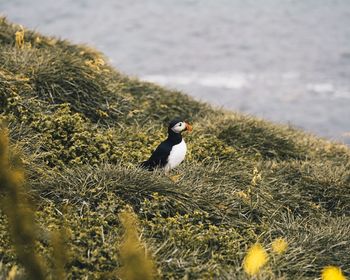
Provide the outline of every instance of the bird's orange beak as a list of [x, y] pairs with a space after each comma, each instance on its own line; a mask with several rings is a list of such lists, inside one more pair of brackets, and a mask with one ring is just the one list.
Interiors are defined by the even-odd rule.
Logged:
[[192, 130], [192, 126], [189, 124], [185, 122], [185, 126], [187, 131], [191, 132]]

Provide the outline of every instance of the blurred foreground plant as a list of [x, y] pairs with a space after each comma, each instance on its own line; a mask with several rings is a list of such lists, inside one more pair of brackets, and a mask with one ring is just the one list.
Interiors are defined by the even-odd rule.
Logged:
[[23, 191], [25, 181], [24, 172], [19, 168], [11, 168], [9, 161], [9, 146], [8, 133], [7, 129], [1, 129], [0, 134], [0, 191], [5, 194], [2, 198], [1, 205], [8, 218], [11, 235], [13, 239], [15, 249], [19, 260], [22, 264], [28, 274], [28, 279], [37, 279], [35, 280], [45, 279], [45, 271], [42, 259], [35, 252], [36, 228], [34, 220], [34, 214], [30, 207], [28, 200]]
[[61, 229], [56, 231], [52, 233], [52, 237], [51, 239], [53, 250], [53, 262], [54, 264], [53, 279], [61, 280], [62, 279], [66, 279], [66, 275], [65, 266], [67, 262], [68, 258], [68, 253], [69, 251], [67, 247], [65, 242], [67, 238], [67, 231], [65, 226], [62, 226]]
[[124, 229], [124, 235], [123, 240], [119, 247], [119, 253], [122, 266], [117, 273], [120, 278], [124, 280], [137, 280], [141, 279], [146, 280], [157, 279], [157, 270], [155, 265], [152, 259], [147, 254], [145, 250], [144, 246], [140, 240], [139, 235], [139, 224], [138, 219], [135, 214], [130, 207], [128, 207], [119, 214], [119, 218], [122, 225]]

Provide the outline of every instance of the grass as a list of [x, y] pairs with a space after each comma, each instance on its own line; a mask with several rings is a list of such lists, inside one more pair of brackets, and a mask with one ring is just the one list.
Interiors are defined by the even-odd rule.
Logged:
[[[314, 279], [321, 276], [323, 267], [338, 266], [346, 276], [350, 276], [350, 150], [346, 146], [314, 137], [292, 127], [278, 125], [248, 116], [216, 109], [196, 101], [180, 92], [170, 90], [126, 76], [110, 66], [102, 54], [85, 46], [73, 45], [66, 41], [44, 36], [11, 23], [2, 17], [0, 24], [0, 119], [9, 129], [11, 167], [21, 166], [25, 172], [27, 195], [32, 208], [37, 230], [34, 247], [35, 257], [45, 260], [47, 279], [61, 274], [70, 279], [112, 279], [121, 276], [115, 271], [123, 271], [127, 257], [122, 251], [124, 225], [120, 215], [130, 205], [138, 218], [138, 238], [140, 245], [155, 262], [161, 279], [251, 279], [242, 264], [249, 248], [258, 243], [268, 254], [268, 260], [255, 277], [259, 279]], [[185, 162], [172, 173], [180, 175], [178, 182], [171, 181], [160, 172], [147, 172], [138, 168], [138, 163], [145, 160], [160, 139], [166, 137], [166, 122], [178, 115], [194, 125], [194, 133], [185, 135], [188, 151]], [[0, 277], [26, 277], [26, 264], [15, 249], [18, 243], [9, 229], [10, 218], [2, 208], [0, 215]], [[280, 254], [274, 253], [275, 239], [283, 238], [288, 247]], [[6, 201], [6, 192], [1, 190], [1, 195]]]

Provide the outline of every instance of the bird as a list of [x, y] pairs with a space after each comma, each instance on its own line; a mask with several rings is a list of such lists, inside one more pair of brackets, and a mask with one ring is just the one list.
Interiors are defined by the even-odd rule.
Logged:
[[187, 147], [185, 142], [182, 137], [181, 133], [185, 131], [192, 132], [192, 126], [188, 123], [178, 118], [177, 118], [169, 122], [168, 129], [168, 135], [167, 139], [160, 143], [158, 147], [154, 150], [149, 159], [141, 163], [141, 167], [150, 171], [152, 171], [158, 168], [163, 168], [166, 174], [171, 170], [178, 166], [184, 159], [187, 151]]

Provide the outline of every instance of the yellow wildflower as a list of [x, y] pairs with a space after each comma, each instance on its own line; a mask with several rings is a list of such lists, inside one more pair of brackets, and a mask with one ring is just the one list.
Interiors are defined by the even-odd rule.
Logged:
[[24, 46], [24, 30], [22, 26], [20, 26], [20, 30], [15, 32], [15, 36], [16, 46], [19, 48], [23, 48]]
[[236, 193], [237, 196], [241, 198], [246, 200], [250, 198], [249, 197], [244, 191], [240, 191]]
[[346, 280], [345, 276], [342, 273], [340, 268], [333, 266], [328, 266], [324, 268], [322, 272], [322, 280]]
[[258, 185], [258, 184], [262, 179], [262, 175], [256, 167], [255, 166], [253, 172], [252, 185], [254, 186]]
[[257, 274], [261, 267], [265, 265], [266, 264], [268, 260], [268, 256], [264, 248], [258, 243], [252, 246], [248, 251], [246, 256], [243, 262], [243, 267], [246, 273], [250, 275], [254, 275]]
[[277, 254], [283, 254], [287, 249], [288, 245], [287, 241], [283, 238], [276, 238], [272, 243], [272, 250]]

